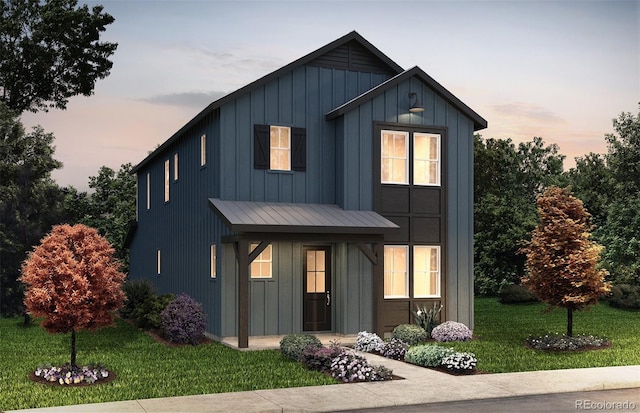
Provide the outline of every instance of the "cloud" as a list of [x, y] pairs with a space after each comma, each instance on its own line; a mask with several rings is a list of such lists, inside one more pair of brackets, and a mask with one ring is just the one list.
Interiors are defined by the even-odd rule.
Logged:
[[493, 111], [499, 116], [502, 116], [510, 118], [519, 118], [523, 121], [531, 121], [551, 123], [565, 123], [565, 120], [557, 114], [546, 108], [532, 104], [520, 102], [514, 102], [510, 103], [492, 106]]
[[214, 101], [226, 95], [228, 92], [214, 91], [209, 92], [193, 92], [175, 93], [163, 94], [141, 99], [142, 101], [153, 104], [200, 109], [204, 108]]

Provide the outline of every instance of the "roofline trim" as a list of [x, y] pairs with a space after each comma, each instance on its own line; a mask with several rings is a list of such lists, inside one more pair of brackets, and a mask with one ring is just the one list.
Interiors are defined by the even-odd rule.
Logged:
[[372, 99], [379, 94], [384, 92], [392, 88], [401, 82], [413, 76], [417, 77], [430, 87], [439, 95], [474, 121], [474, 131], [478, 131], [487, 127], [487, 121], [445, 88], [439, 83], [416, 65], [414, 67], [403, 72], [345, 103], [332, 110], [325, 115], [325, 120], [332, 120], [352, 110], [363, 103]]
[[199, 122], [205, 117], [227, 103], [278, 77], [287, 72], [291, 71], [308, 63], [314, 60], [318, 57], [336, 48], [353, 40], [357, 41], [396, 72], [401, 73], [404, 69], [392, 60], [358, 33], [354, 30], [338, 39], [258, 79], [232, 92], [213, 102], [206, 107], [139, 163], [131, 169], [130, 173], [134, 174], [143, 167], [156, 156], [176, 141], [187, 131]]

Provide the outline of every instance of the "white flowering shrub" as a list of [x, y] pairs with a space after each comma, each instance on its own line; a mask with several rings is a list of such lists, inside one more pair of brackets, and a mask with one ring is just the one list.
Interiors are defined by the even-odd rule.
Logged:
[[447, 321], [437, 326], [432, 330], [431, 335], [433, 339], [440, 342], [461, 341], [467, 341], [472, 339], [472, 332], [467, 326], [462, 323], [451, 321]]
[[375, 333], [370, 333], [366, 331], [362, 331], [357, 334], [356, 342], [354, 346], [354, 350], [366, 352], [380, 351], [384, 345], [384, 341]]
[[332, 360], [330, 372], [335, 379], [345, 382], [364, 381], [373, 381], [376, 374], [373, 367], [369, 363], [366, 358], [351, 351], [347, 351]]
[[62, 385], [66, 385], [83, 383], [87, 383], [91, 384], [97, 381], [106, 379], [109, 375], [109, 371], [101, 365], [93, 365], [78, 367], [74, 367], [68, 364], [61, 366], [62, 367], [46, 365], [40, 366], [35, 370], [34, 375], [47, 381], [52, 382], [56, 382]]
[[476, 367], [477, 363], [477, 359], [473, 353], [457, 352], [446, 357], [442, 361], [442, 365], [449, 370], [456, 372], [470, 372]]

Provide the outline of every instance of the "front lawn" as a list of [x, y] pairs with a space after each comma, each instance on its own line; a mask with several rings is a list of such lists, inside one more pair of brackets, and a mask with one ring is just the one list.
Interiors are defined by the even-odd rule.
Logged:
[[475, 298], [475, 327], [473, 332], [477, 340], [447, 344], [458, 351], [473, 352], [478, 360], [477, 369], [493, 373], [611, 366], [628, 365], [640, 365], [640, 312], [627, 311], [611, 308], [607, 303], [602, 303], [587, 311], [574, 312], [573, 321], [574, 335], [587, 334], [606, 337], [613, 344], [609, 349], [575, 352], [548, 352], [524, 348], [524, 342], [529, 335], [543, 335], [547, 333], [566, 333], [566, 309], [556, 309], [549, 313], [541, 313], [547, 307], [542, 303], [526, 304], [499, 304], [495, 298]]
[[51, 335], [37, 325], [22, 327], [20, 318], [7, 319], [0, 317], [0, 411], [5, 410], [126, 400], [276, 388], [335, 384], [336, 381], [318, 372], [307, 370], [299, 363], [286, 360], [276, 350], [243, 352], [231, 349], [216, 342], [198, 346], [168, 347], [155, 341], [129, 324], [117, 319], [117, 328], [105, 328], [94, 333], [80, 332], [77, 338], [79, 366], [98, 361], [117, 374], [117, 379], [110, 383], [81, 387], [62, 388], [33, 382], [26, 376], [41, 363], [62, 364], [69, 361], [70, 335]]

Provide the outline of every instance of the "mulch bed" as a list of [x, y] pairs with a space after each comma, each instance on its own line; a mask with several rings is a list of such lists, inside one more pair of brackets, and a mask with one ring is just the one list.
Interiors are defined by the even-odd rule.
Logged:
[[[144, 330], [145, 333], [151, 337], [157, 342], [165, 345], [169, 347], [177, 347], [190, 346], [193, 344], [187, 343], [178, 343], [172, 342], [163, 337], [161, 331], [157, 330]], [[202, 336], [199, 342], [195, 345], [206, 344], [216, 341], [206, 336]]]
[[116, 379], [116, 374], [112, 371], [107, 369], [109, 374], [106, 378], [102, 378], [98, 380], [93, 383], [81, 382], [82, 383], [61, 384], [57, 381], [49, 381], [42, 377], [37, 377], [33, 371], [29, 375], [29, 379], [35, 382], [49, 385], [55, 387], [83, 387], [108, 383]]

